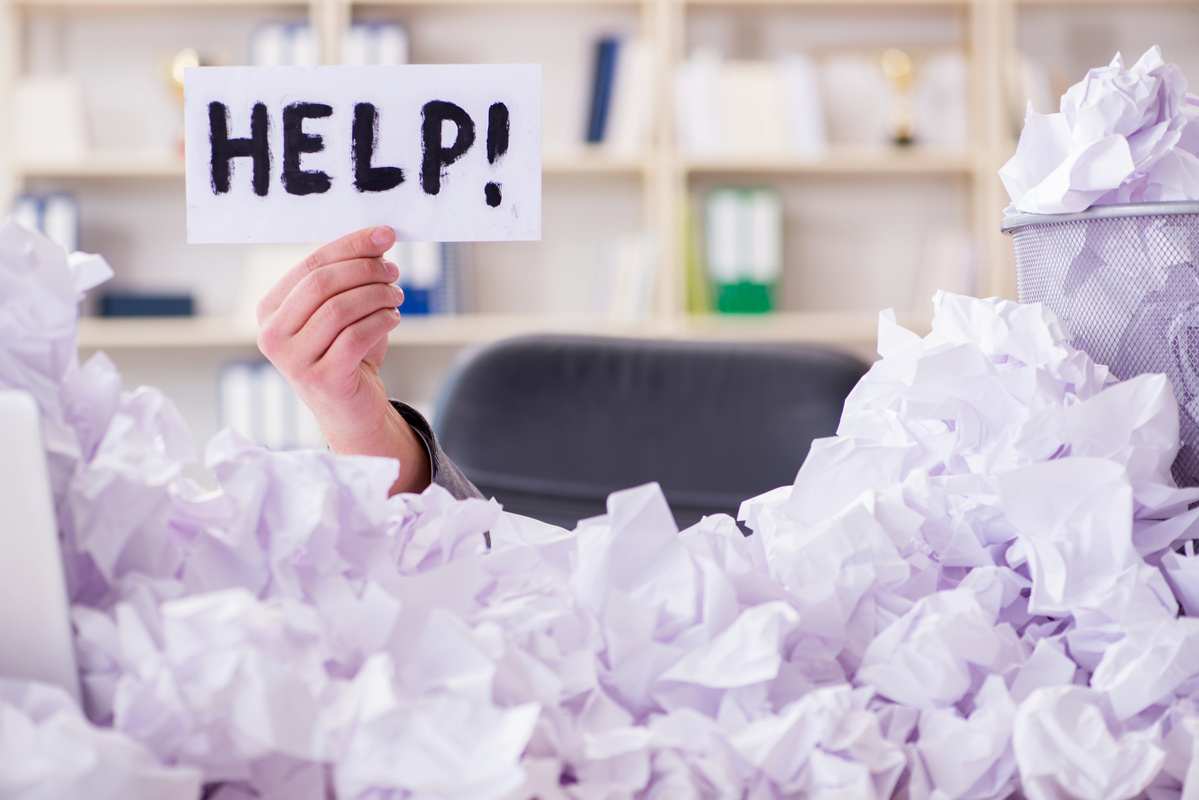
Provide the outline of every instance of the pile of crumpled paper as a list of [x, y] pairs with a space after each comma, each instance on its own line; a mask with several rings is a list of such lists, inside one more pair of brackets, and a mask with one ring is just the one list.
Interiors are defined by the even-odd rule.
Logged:
[[1161, 372], [1171, 379], [1179, 406], [1182, 449], [1173, 469], [1176, 479], [1187, 484], [1199, 483], [1199, 364], [1194, 343], [1199, 340], [1199, 185], [1199, 97], [1186, 91], [1187, 82], [1178, 66], [1166, 63], [1155, 46], [1128, 69], [1118, 53], [1109, 66], [1094, 69], [1062, 96], [1059, 113], [1045, 115], [1029, 110], [1016, 153], [999, 172], [1013, 203], [1007, 210], [1015, 252], [1020, 300], [1043, 303], [1070, 329], [1073, 343], [1124, 379], [1143, 372]]
[[1109, 66], [1090, 70], [1082, 82], [1071, 87], [1061, 99], [1059, 113], [1039, 114], [1029, 105], [1016, 153], [999, 173], [1012, 201], [1006, 213], [1058, 214], [1080, 212], [1093, 205], [1199, 200], [1199, 97], [1186, 92], [1187, 82], [1178, 66], [1164, 62], [1159, 47], [1153, 46], [1129, 69], [1118, 52]]
[[68, 258], [43, 239], [9, 224], [0, 229], [0, 387], [26, 389], [41, 406], [86, 698], [83, 708], [51, 686], [0, 680], [0, 796], [7, 798], [381, 800], [393, 798], [975, 798], [1190, 798], [1199, 793], [1199, 643], [1199, 579], [1197, 489], [1177, 489], [1168, 471], [1178, 445], [1177, 410], [1168, 380], [1156, 374], [1119, 382], [1068, 343], [1058, 322], [1040, 307], [939, 294], [932, 332], [923, 339], [881, 316], [878, 361], [849, 397], [837, 437], [816, 442], [794, 483], [744, 503], [747, 538], [729, 517], [711, 517], [679, 533], [655, 484], [612, 494], [607, 513], [570, 532], [502, 512], [494, 502], [453, 500], [441, 488], [387, 499], [397, 462], [308, 451], [274, 453], [222, 432], [204, 456], [220, 488], [208, 492], [180, 474], [195, 447], [171, 402], [150, 387], [127, 392], [106, 356], [77, 362], [76, 302], [108, 272], [97, 258]]

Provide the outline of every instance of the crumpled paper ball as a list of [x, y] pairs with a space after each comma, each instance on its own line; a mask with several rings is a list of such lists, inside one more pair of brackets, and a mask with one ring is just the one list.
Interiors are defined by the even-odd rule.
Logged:
[[849, 396], [837, 435], [815, 442], [794, 483], [745, 501], [739, 515], [753, 535], [722, 514], [679, 532], [656, 484], [611, 495], [607, 513], [569, 531], [503, 512], [495, 502], [455, 500], [440, 488], [388, 498], [395, 461], [309, 451], [271, 452], [224, 432], [206, 450], [216, 489], [202, 489], [179, 469], [195, 448], [169, 400], [153, 389], [122, 390], [118, 373], [102, 355], [78, 364], [73, 314], [88, 278], [37, 237], [8, 224], [0, 235], [0, 385], [31, 390], [42, 409], [84, 689], [82, 709], [63, 692], [34, 682], [0, 681], [0, 796], [16, 798], [379, 800], [385, 799], [822, 798], [1191, 797], [1199, 783], [1199, 626], [1181, 613], [1199, 609], [1199, 490], [1176, 487], [1168, 470], [1178, 446], [1177, 407], [1167, 378], [1147, 374], [1121, 383], [1070, 344], [1057, 318], [1040, 307], [938, 294], [932, 332], [922, 339], [881, 315], [878, 361]]
[[1185, 91], [1188, 83], [1177, 66], [1164, 63], [1159, 47], [1153, 46], [1129, 69], [1118, 52], [1109, 66], [1090, 70], [1081, 82], [1071, 87], [1062, 97], [1059, 114], [1038, 114], [1029, 106], [1015, 155], [1001, 169], [999, 175], [1012, 201], [1006, 213], [1059, 214], [1080, 212], [1094, 205], [1199, 200], [1199, 98]]

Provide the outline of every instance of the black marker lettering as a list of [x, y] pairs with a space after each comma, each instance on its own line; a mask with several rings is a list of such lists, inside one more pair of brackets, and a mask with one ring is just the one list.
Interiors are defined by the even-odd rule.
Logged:
[[403, 169], [396, 167], [375, 167], [371, 164], [375, 145], [378, 137], [378, 118], [375, 105], [367, 103], [355, 104], [355, 111], [352, 132], [353, 148], [352, 157], [355, 174], [354, 186], [358, 192], [380, 192], [392, 189], [404, 181]]
[[[432, 101], [425, 104], [422, 111], [422, 135], [423, 157], [421, 176], [421, 184], [425, 194], [438, 195], [441, 186], [442, 169], [460, 158], [473, 145], [475, 137], [474, 123], [466, 112], [455, 104], [443, 101]], [[458, 130], [453, 146], [447, 148], [442, 147], [442, 127], [445, 120], [453, 122]]]
[[[493, 164], [506, 153], [509, 143], [509, 114], [506, 105], [502, 103], [495, 103], [490, 106], [489, 111], [487, 142], [488, 163]], [[485, 199], [488, 206], [494, 208], [500, 205], [502, 198], [500, 183], [488, 182], [485, 187]]]
[[228, 108], [222, 103], [213, 101], [209, 105], [211, 160], [211, 184], [215, 194], [227, 193], [230, 189], [231, 162], [233, 158], [249, 157], [253, 161], [253, 190], [257, 196], [267, 196], [270, 182], [270, 155], [268, 133], [268, 118], [266, 106], [262, 103], [255, 103], [251, 113], [251, 134], [249, 138], [230, 139], [228, 133]]
[[502, 103], [496, 103], [490, 106], [488, 127], [487, 144], [488, 163], [493, 164], [507, 151], [509, 144], [509, 114], [506, 105]]
[[320, 171], [305, 171], [300, 168], [301, 155], [305, 153], [316, 153], [324, 150], [323, 137], [304, 133], [303, 126], [304, 119], [330, 117], [333, 109], [329, 105], [312, 103], [293, 103], [283, 109], [283, 127], [284, 147], [282, 181], [287, 192], [294, 195], [304, 195], [327, 192], [332, 184], [329, 175]]

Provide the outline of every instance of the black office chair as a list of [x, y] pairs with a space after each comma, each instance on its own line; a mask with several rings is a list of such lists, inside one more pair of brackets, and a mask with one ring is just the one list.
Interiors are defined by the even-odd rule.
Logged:
[[433, 425], [445, 450], [486, 496], [494, 496], [508, 510], [572, 529], [579, 519], [603, 513], [611, 491], [658, 480], [681, 528], [717, 511], [735, 515], [742, 500], [793, 481], [813, 439], [834, 434], [846, 396], [868, 367], [858, 359], [836, 351], [811, 346], [753, 343], [727, 343], [564, 336], [529, 336], [503, 341], [463, 354], [443, 387]]

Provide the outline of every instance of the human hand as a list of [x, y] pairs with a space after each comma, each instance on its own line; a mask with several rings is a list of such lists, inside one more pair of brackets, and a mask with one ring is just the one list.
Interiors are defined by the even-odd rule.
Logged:
[[389, 456], [401, 459], [401, 474], [392, 491], [422, 491], [430, 481], [426, 447], [392, 407], [378, 372], [386, 353], [388, 333], [399, 323], [403, 292], [392, 283], [399, 277], [397, 267], [381, 258], [395, 242], [395, 232], [387, 226], [361, 230], [323, 246], [291, 270], [267, 293], [256, 308], [259, 327], [258, 345], [315, 415], [330, 447], [335, 452]]

